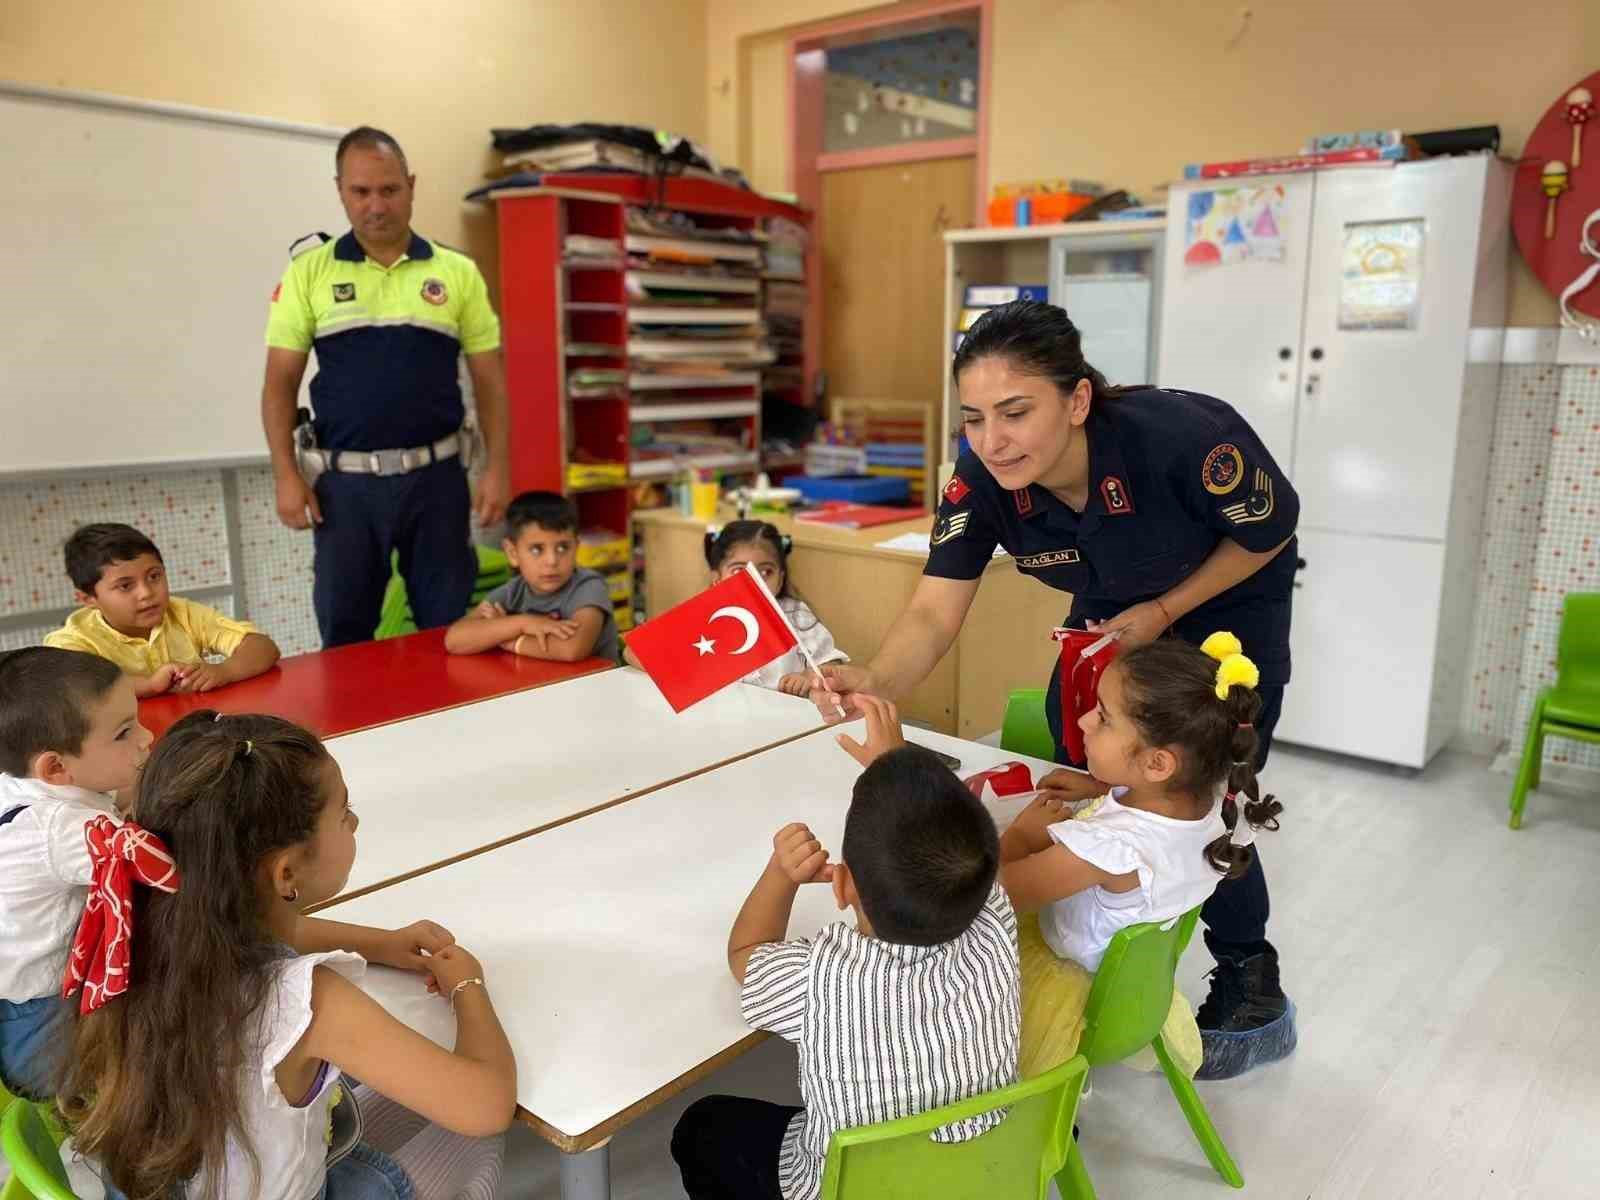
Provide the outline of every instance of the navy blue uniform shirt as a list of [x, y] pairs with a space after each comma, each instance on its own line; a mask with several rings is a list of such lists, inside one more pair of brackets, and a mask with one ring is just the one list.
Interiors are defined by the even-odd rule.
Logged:
[[1018, 570], [1073, 596], [1068, 625], [1109, 618], [1131, 606], [1161, 596], [1197, 570], [1224, 537], [1258, 553], [1289, 540], [1279, 554], [1252, 577], [1225, 591], [1175, 622], [1175, 633], [1196, 644], [1217, 630], [1231, 630], [1260, 669], [1263, 685], [1287, 684], [1290, 673], [1289, 629], [1299, 507], [1298, 496], [1252, 429], [1231, 406], [1208, 395], [1147, 387], [1093, 402], [1087, 422], [1090, 478], [1087, 504], [1081, 515], [1039, 484], [1015, 491], [1001, 487], [974, 453], [963, 453], [938, 507], [925, 574], [954, 579], [978, 579], [998, 544], [1014, 557]]

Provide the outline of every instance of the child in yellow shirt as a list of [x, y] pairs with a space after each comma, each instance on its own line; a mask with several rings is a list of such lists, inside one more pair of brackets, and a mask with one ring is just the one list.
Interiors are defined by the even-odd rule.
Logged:
[[[64, 547], [66, 570], [82, 608], [73, 613], [62, 628], [45, 637], [46, 646], [95, 654], [111, 661], [132, 677], [137, 695], [143, 697], [171, 691], [204, 692], [259, 675], [273, 666], [281, 655], [276, 645], [248, 622], [235, 620], [201, 604], [170, 595], [162, 554], [147, 536], [125, 524], [106, 523], [81, 526]], [[207, 656], [222, 656], [225, 662], [206, 662]]]

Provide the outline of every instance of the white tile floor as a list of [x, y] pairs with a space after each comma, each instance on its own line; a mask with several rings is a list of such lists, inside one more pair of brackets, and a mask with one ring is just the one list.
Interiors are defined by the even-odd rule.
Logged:
[[[1231, 1082], [1201, 1085], [1201, 1095], [1246, 1177], [1247, 1194], [1279, 1200], [1600, 1196], [1600, 1070], [1588, 1037], [1600, 975], [1600, 795], [1545, 791], [1530, 798], [1527, 825], [1515, 835], [1504, 825], [1510, 778], [1489, 772], [1483, 760], [1447, 753], [1419, 775], [1280, 748], [1264, 778], [1286, 803], [1283, 831], [1261, 838], [1276, 908], [1271, 928], [1300, 1017], [1301, 1045], [1294, 1058]], [[1231, 1193], [1210, 1171], [1161, 1079], [1113, 1067], [1099, 1071], [1080, 1117], [1085, 1158], [1102, 1197], [1220, 1198]], [[692, 1098], [718, 1090], [798, 1103], [791, 1050], [770, 1042], [625, 1130], [612, 1143], [613, 1196], [618, 1200], [683, 1196], [667, 1148], [673, 1122]], [[557, 1153], [524, 1128], [512, 1131], [504, 1198], [556, 1200]], [[1182, 963], [1180, 982], [1197, 1001], [1210, 963], [1198, 939]]]

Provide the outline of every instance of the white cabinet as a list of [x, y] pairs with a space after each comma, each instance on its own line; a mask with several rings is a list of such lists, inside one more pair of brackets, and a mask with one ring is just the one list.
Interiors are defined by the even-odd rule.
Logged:
[[[1293, 675], [1278, 732], [1283, 740], [1421, 768], [1454, 732], [1463, 696], [1458, 662], [1467, 654], [1474, 608], [1471, 596], [1444, 587], [1476, 559], [1482, 520], [1481, 491], [1496, 392], [1497, 361], [1474, 362], [1472, 329], [1504, 326], [1511, 168], [1491, 157], [1467, 157], [1276, 178], [1191, 182], [1172, 188], [1158, 383], [1217, 395], [1241, 410], [1288, 473], [1301, 499], [1300, 554], [1306, 563], [1294, 594]], [[1279, 254], [1208, 266], [1187, 265], [1186, 215], [1196, 192], [1281, 185]]]
[[1301, 528], [1299, 552], [1308, 566], [1298, 575], [1291, 630], [1293, 673], [1277, 735], [1285, 741], [1373, 759], [1420, 766], [1417, 748], [1426, 744], [1430, 701], [1430, 676], [1417, 669], [1418, 650], [1433, 647], [1438, 637], [1440, 593], [1444, 553], [1441, 543], [1363, 537]]
[[1179, 387], [1226, 399], [1246, 417], [1283, 469], [1292, 470], [1297, 375], [1311, 220], [1313, 176], [1297, 175], [1237, 181], [1253, 188], [1282, 188], [1283, 259], [1253, 259], [1220, 267], [1192, 268], [1186, 267], [1186, 212], [1190, 194], [1207, 188], [1185, 185], [1173, 189], [1169, 205], [1169, 231], [1166, 239], [1163, 324], [1156, 380], [1163, 386]]

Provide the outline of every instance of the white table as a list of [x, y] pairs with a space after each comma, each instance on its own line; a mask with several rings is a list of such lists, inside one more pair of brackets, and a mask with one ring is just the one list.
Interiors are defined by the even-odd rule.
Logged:
[[822, 727], [811, 702], [753, 686], [734, 685], [676, 716], [647, 677], [633, 669], [618, 669], [442, 711], [340, 737], [328, 743], [346, 778], [352, 804], [361, 817], [357, 855], [345, 895], [354, 895], [535, 831]]
[[[772, 834], [789, 821], [805, 821], [836, 855], [858, 766], [825, 734], [814, 734], [370, 895], [336, 902], [333, 917], [351, 922], [385, 924], [425, 917], [440, 921], [485, 962], [489, 988], [517, 1056], [519, 1116], [563, 1151], [564, 1200], [592, 1200], [609, 1195], [606, 1142], [618, 1129], [759, 1041], [740, 1018], [737, 986], [726, 966], [726, 940], [733, 918], [770, 854]], [[453, 1044], [454, 1023], [444, 1002], [427, 995], [417, 977], [374, 967], [365, 986], [393, 1014], [446, 1046]], [[1021, 756], [917, 729], [910, 739], [961, 758], [963, 776]], [[802, 888], [790, 932], [805, 935], [840, 917], [825, 886]], [[1036, 777], [1053, 766], [1030, 759]]]

